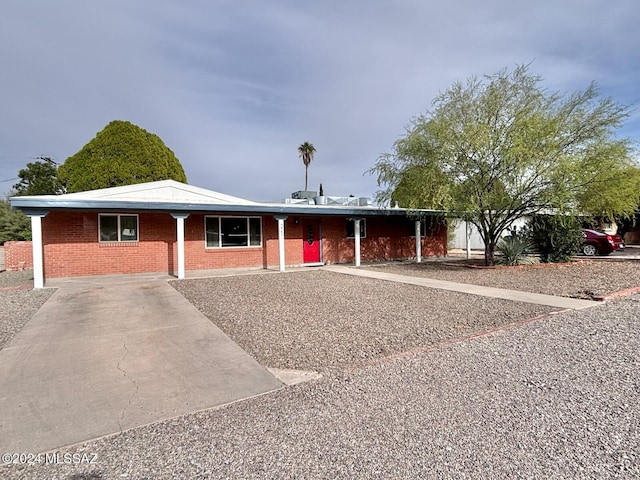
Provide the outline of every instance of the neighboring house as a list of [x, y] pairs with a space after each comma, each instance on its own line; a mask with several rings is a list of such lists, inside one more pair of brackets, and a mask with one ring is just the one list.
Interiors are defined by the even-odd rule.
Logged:
[[[454, 249], [485, 250], [485, 244], [480, 235], [478, 228], [471, 223], [461, 219], [453, 219], [453, 233], [452, 238], [449, 243], [449, 248]], [[501, 233], [501, 237], [508, 236], [513, 228], [519, 229], [525, 226], [530, 220], [531, 216], [525, 216], [515, 220], [512, 225]]]
[[[419, 261], [423, 255], [446, 255], [446, 226], [439, 220], [441, 212], [425, 210], [421, 211], [373, 207], [367, 199], [348, 197], [315, 197], [311, 192], [298, 192], [283, 202], [259, 203], [169, 180], [53, 196], [23, 196], [10, 198], [12, 208], [22, 210], [32, 220], [34, 287], [43, 287], [45, 278], [128, 273], [169, 273], [183, 279], [186, 271], [236, 267], [266, 268], [276, 266], [283, 271], [286, 266], [352, 262], [415, 258]], [[416, 212], [422, 220], [416, 220]]]
[[[452, 235], [448, 245], [449, 249], [456, 249], [485, 250], [485, 244], [480, 235], [478, 228], [471, 223], [461, 219], [453, 219]], [[527, 225], [532, 219], [532, 215], [526, 215], [515, 220], [510, 227], [502, 231], [501, 237], [508, 236], [514, 228], [519, 230]], [[626, 244], [640, 243], [640, 228], [633, 228], [625, 234], [624, 240]], [[615, 235], [619, 228], [617, 224], [612, 222], [603, 222], [598, 229], [610, 235]]]
[[640, 245], [640, 223], [638, 223], [629, 230], [624, 236], [624, 240], [626, 245]]

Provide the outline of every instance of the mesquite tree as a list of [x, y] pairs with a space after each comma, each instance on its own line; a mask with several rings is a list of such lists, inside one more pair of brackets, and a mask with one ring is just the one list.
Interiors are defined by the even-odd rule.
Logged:
[[503, 70], [493, 75], [455, 83], [433, 101], [433, 110], [412, 120], [404, 137], [395, 142], [392, 152], [381, 156], [368, 172], [377, 175], [378, 184], [386, 187], [377, 194], [378, 203], [397, 199], [404, 207], [443, 209], [476, 225], [485, 244], [485, 264], [493, 265], [495, 248], [501, 235], [519, 217], [539, 213], [586, 213], [609, 217], [632, 214], [640, 200], [639, 170], [633, 159], [631, 140], [615, 137], [615, 132], [630, 114], [629, 108], [601, 96], [593, 83], [584, 90], [567, 95], [549, 92], [541, 86], [542, 77], [529, 73], [528, 66], [518, 66], [512, 71]]

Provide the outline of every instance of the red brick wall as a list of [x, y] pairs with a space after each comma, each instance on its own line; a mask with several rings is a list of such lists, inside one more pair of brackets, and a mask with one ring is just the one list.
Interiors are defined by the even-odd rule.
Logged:
[[[204, 214], [192, 214], [185, 222], [185, 270], [244, 267], [263, 267], [279, 265], [277, 220], [271, 215], [262, 218], [262, 247], [216, 248], [205, 248]], [[293, 265], [302, 263], [302, 253], [301, 228], [300, 224], [296, 224], [293, 217], [289, 217], [285, 222], [285, 257], [288, 264]]]
[[[177, 268], [176, 221], [167, 213], [140, 213], [139, 218], [139, 241], [134, 243], [98, 243], [98, 212], [69, 211], [65, 212], [52, 211], [43, 220], [44, 272], [46, 278], [125, 273], [175, 273]], [[186, 271], [236, 267], [258, 267], [277, 266], [279, 262], [277, 222], [272, 214], [262, 218], [263, 243], [261, 247], [219, 248], [205, 248], [204, 214], [192, 214], [185, 221], [185, 267]], [[362, 260], [415, 258], [415, 238], [411, 236], [414, 223], [402, 218], [386, 216], [368, 218], [366, 237], [361, 240]], [[346, 218], [325, 218], [321, 221], [323, 260], [328, 263], [352, 262], [354, 258], [354, 239], [346, 239]], [[289, 216], [285, 223], [285, 256], [287, 265], [303, 264], [302, 218]], [[434, 227], [431, 235], [422, 239], [423, 256], [446, 254], [446, 228]], [[31, 245], [25, 248], [31, 262]]]
[[168, 213], [143, 213], [139, 215], [139, 241], [131, 243], [98, 243], [98, 212], [63, 212], [53, 211], [43, 218], [44, 272], [45, 278], [124, 273], [173, 272], [176, 264], [177, 253], [175, 249], [176, 232], [175, 221]]
[[[381, 216], [379, 217], [370, 217], [365, 220], [366, 226], [365, 238], [361, 238], [361, 260], [366, 261], [415, 258], [415, 221], [400, 217]], [[355, 258], [355, 239], [346, 237], [346, 218], [333, 218], [322, 219], [323, 253], [323, 259], [325, 263], [340, 263], [353, 262]], [[447, 238], [446, 227], [434, 221], [427, 220], [427, 234], [421, 237], [422, 251], [423, 256], [429, 256], [446, 255]]]
[[5, 270], [16, 270], [26, 268], [33, 268], [32, 245], [32, 241], [10, 241], [4, 243], [5, 257]]

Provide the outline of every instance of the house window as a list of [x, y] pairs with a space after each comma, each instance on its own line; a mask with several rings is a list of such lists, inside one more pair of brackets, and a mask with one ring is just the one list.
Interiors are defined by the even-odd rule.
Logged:
[[[426, 217], [421, 219], [420, 220], [420, 233], [421, 237], [433, 236], [442, 226], [446, 225], [446, 221], [440, 217]], [[415, 237], [415, 220], [407, 218], [406, 220], [408, 229], [411, 236]]]
[[[430, 234], [431, 227], [427, 224], [428, 220], [422, 219], [420, 222], [420, 236], [422, 237], [426, 236]], [[415, 220], [411, 219], [406, 219], [407, 230], [410, 236], [415, 237]]]
[[138, 242], [138, 215], [99, 214], [99, 242]]
[[205, 239], [207, 248], [234, 247], [258, 247], [262, 245], [261, 236], [261, 221], [260, 217], [205, 217]]
[[[346, 226], [346, 238], [355, 238], [355, 221], [352, 219], [347, 219]], [[362, 218], [360, 221], [360, 238], [366, 238], [366, 219]]]

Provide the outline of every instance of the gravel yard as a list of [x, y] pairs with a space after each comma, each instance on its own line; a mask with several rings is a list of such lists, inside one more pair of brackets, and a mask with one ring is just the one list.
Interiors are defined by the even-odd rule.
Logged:
[[25, 289], [13, 290], [6, 290], [8, 288], [27, 285], [32, 288], [33, 278], [31, 270], [21, 272], [0, 272], [0, 349], [24, 326], [54, 292], [54, 289], [32, 290]]
[[552, 311], [552, 307], [521, 303], [362, 278], [357, 278], [320, 270], [309, 270], [277, 275], [251, 275], [175, 281], [172, 285], [237, 343], [265, 366], [287, 369], [321, 370], [330, 367], [350, 366], [414, 348], [427, 346], [537, 316]]
[[402, 263], [392, 263], [367, 266], [370, 268], [396, 274], [431, 278], [478, 285], [577, 298], [590, 298], [604, 295], [626, 289], [640, 286], [640, 261], [599, 261], [581, 261], [570, 264], [542, 264], [525, 268], [519, 267], [500, 267], [492, 269], [469, 268], [461, 261], [446, 262]]
[[33, 287], [33, 270], [24, 270], [22, 271], [6, 271], [0, 272], [0, 289], [26, 286]]
[[[400, 479], [426, 478], [457, 479], [494, 478], [640, 478], [640, 298], [639, 294], [586, 309], [546, 316], [532, 322], [459, 341], [461, 337], [548, 313], [551, 308], [355, 277], [319, 270], [279, 274], [220, 277], [172, 282], [173, 286], [261, 363], [271, 367], [321, 370], [323, 378], [223, 407], [141, 427], [117, 435], [58, 450], [55, 463], [26, 466], [0, 465], [0, 477], [7, 480], [40, 478], [72, 480], [145, 479], [379, 478]], [[640, 277], [631, 262], [588, 262], [580, 265], [522, 270], [478, 270], [456, 267], [450, 271], [437, 264], [383, 266], [392, 273], [425, 275], [430, 267], [436, 278], [555, 294], [567, 289], [588, 290], [595, 286], [581, 276], [586, 265], [601, 272], [620, 265], [624, 275], [610, 275], [601, 294], [636, 286]], [[54, 291], [46, 290], [0, 290], [0, 349]], [[432, 349], [385, 359], [389, 355], [431, 345]], [[64, 463], [65, 459], [93, 460], [93, 465]], [[0, 276], [0, 286], [23, 281]]]
[[[639, 294], [584, 310], [567, 312], [496, 333], [346, 373], [336, 369], [326, 372], [323, 379], [223, 407], [135, 429], [118, 435], [59, 451], [60, 459], [66, 453], [96, 455], [95, 465], [53, 465], [0, 467], [0, 477], [9, 479], [167, 479], [360, 478], [413, 479], [542, 478], [549, 479], [638, 478], [640, 474], [640, 369], [638, 354], [640, 350]], [[247, 300], [254, 296], [237, 294]]]

